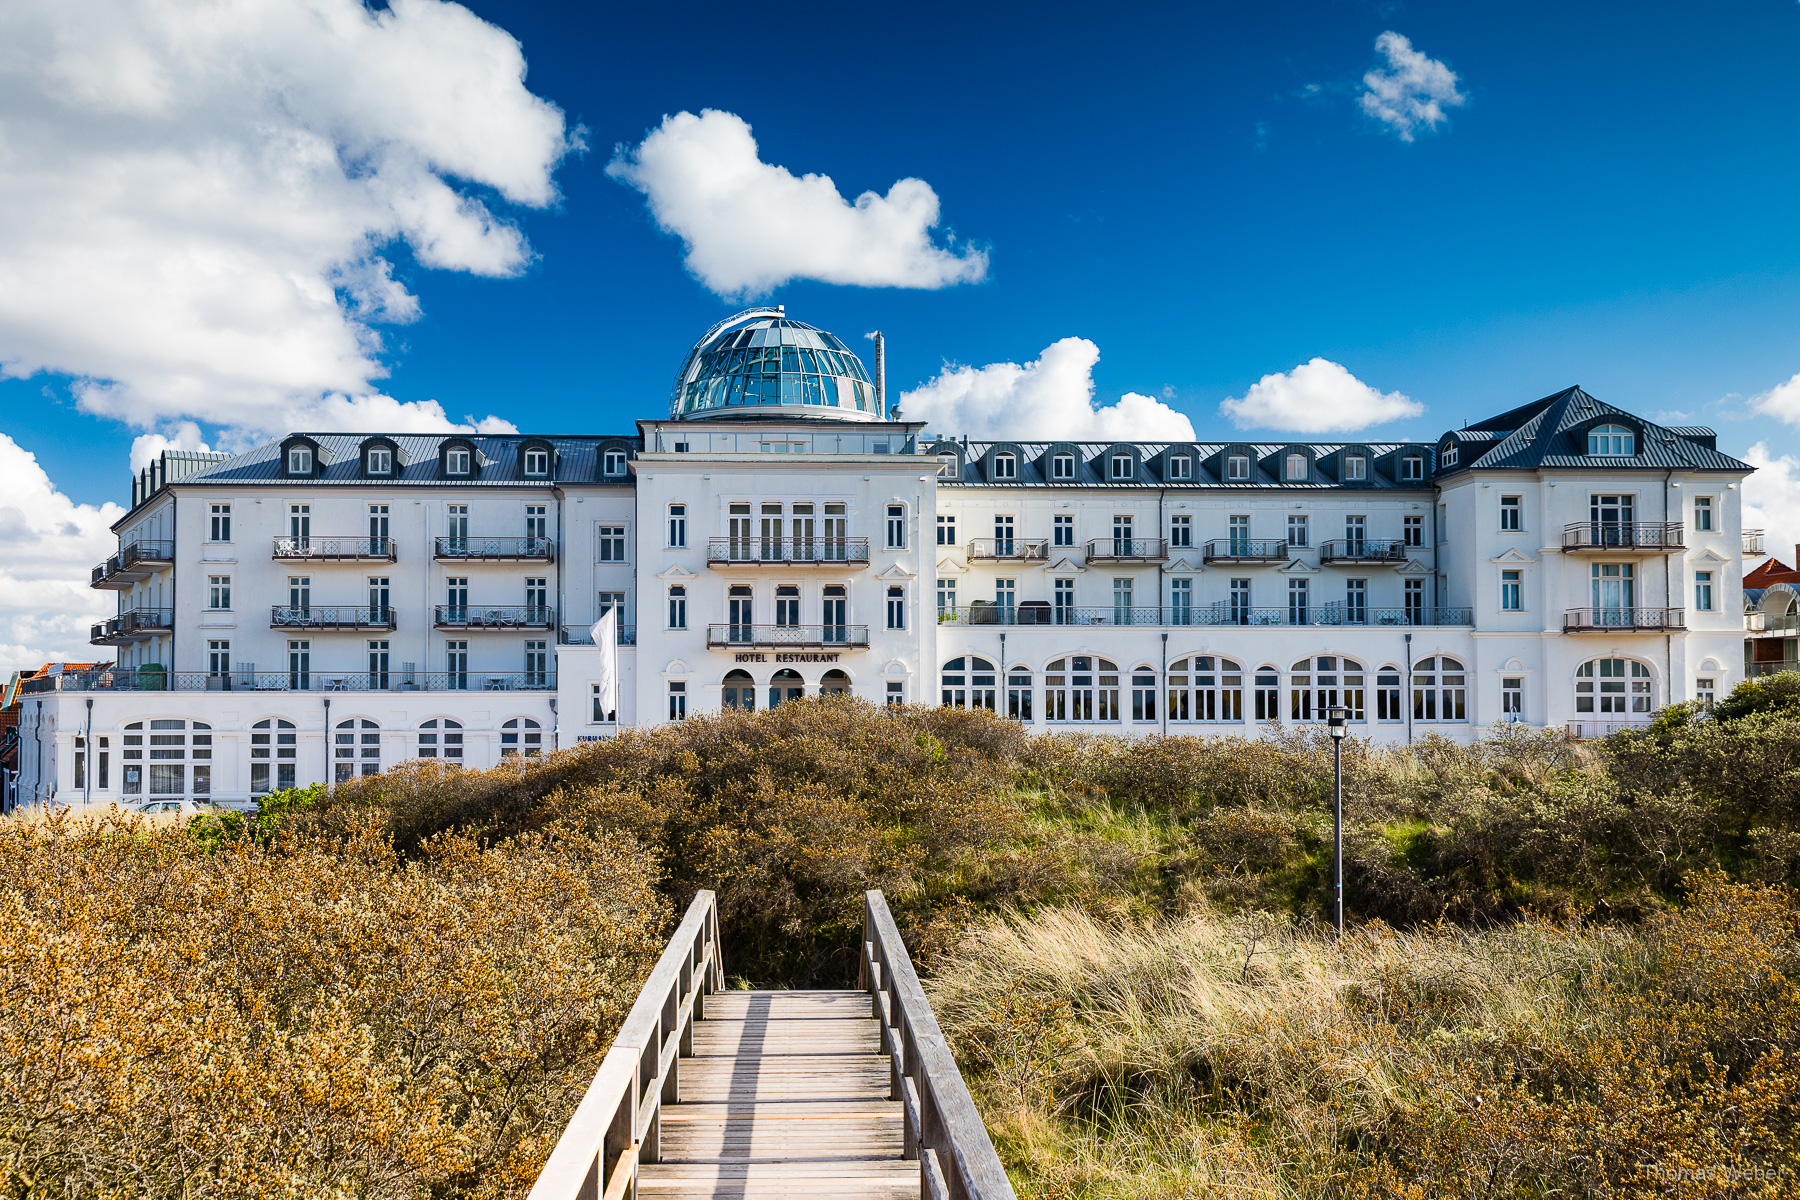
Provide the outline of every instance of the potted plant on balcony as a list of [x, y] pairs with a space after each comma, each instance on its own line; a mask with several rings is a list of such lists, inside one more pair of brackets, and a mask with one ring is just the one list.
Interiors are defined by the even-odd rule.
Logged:
[[137, 669], [138, 691], [158, 691], [167, 690], [167, 670], [163, 664], [141, 664]]

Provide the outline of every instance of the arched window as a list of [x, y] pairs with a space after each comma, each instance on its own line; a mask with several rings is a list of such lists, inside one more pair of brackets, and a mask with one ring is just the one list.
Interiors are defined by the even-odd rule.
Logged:
[[1319, 656], [1300, 660], [1292, 665], [1290, 677], [1290, 718], [1298, 723], [1327, 720], [1330, 708], [1341, 706], [1346, 709], [1348, 721], [1365, 721], [1365, 677], [1361, 662], [1336, 656]]
[[906, 626], [905, 617], [905, 592], [903, 586], [893, 585], [888, 587], [886, 597], [886, 620], [888, 630], [904, 630]]
[[1141, 664], [1133, 668], [1131, 675], [1131, 689], [1132, 721], [1137, 722], [1153, 722], [1157, 720], [1158, 681], [1155, 667], [1145, 664]]
[[1243, 675], [1241, 665], [1233, 660], [1204, 655], [1179, 660], [1170, 665], [1167, 691], [1169, 719], [1175, 722], [1241, 722], [1243, 718]]
[[1652, 678], [1649, 668], [1641, 662], [1619, 658], [1604, 658], [1586, 661], [1577, 669], [1575, 691], [1576, 711], [1583, 714], [1612, 715], [1649, 714], [1653, 708]]
[[668, 627], [673, 630], [683, 630], [687, 628], [687, 589], [681, 585], [671, 585], [668, 590]]
[[1271, 664], [1263, 664], [1257, 668], [1254, 677], [1254, 719], [1259, 722], [1280, 722], [1280, 706], [1279, 693], [1280, 677], [1278, 669]]
[[375, 721], [351, 718], [337, 723], [334, 741], [334, 782], [344, 783], [356, 775], [373, 776], [380, 773], [381, 740], [380, 727]]
[[838, 668], [825, 672], [821, 680], [820, 691], [821, 696], [847, 696], [850, 691], [850, 682], [846, 673]]
[[997, 711], [997, 675], [995, 665], [987, 659], [975, 656], [967, 656], [951, 660], [944, 665], [941, 678], [942, 705], [948, 707], [972, 707]]
[[1615, 424], [1605, 424], [1591, 428], [1588, 433], [1588, 454], [1592, 456], [1615, 457], [1629, 457], [1634, 455], [1635, 438], [1631, 430], [1623, 426]]
[[[253, 795], [266, 793], [275, 789], [289, 789], [294, 788], [297, 751], [297, 734], [295, 724], [286, 720], [270, 718], [252, 725], [250, 757], [250, 790]], [[271, 764], [274, 768], [272, 779]]]
[[528, 757], [539, 757], [542, 751], [542, 732], [538, 722], [529, 718], [512, 718], [501, 725], [501, 757], [523, 756]]
[[[211, 725], [203, 722], [164, 718], [149, 720], [148, 779], [150, 796], [177, 797], [190, 794], [198, 798], [210, 796]], [[140, 795], [144, 792], [146, 751], [143, 720], [123, 726], [124, 795]], [[189, 792], [190, 768], [192, 788]]]
[[1435, 657], [1422, 660], [1413, 667], [1413, 716], [1415, 721], [1466, 721], [1466, 669], [1460, 661], [1449, 657]]
[[1453, 466], [1459, 463], [1459, 447], [1455, 442], [1444, 444], [1439, 455], [1439, 461], [1442, 466]]
[[755, 707], [755, 687], [751, 675], [745, 671], [738, 669], [730, 672], [724, 677], [721, 698], [722, 708], [752, 711]]
[[782, 669], [772, 677], [769, 693], [769, 707], [774, 708], [785, 702], [802, 699], [804, 695], [804, 683], [799, 673], [791, 669]]
[[1057, 722], [1115, 722], [1120, 720], [1119, 676], [1116, 664], [1111, 661], [1090, 656], [1072, 656], [1051, 662], [1046, 669], [1046, 719]]
[[1007, 672], [1007, 714], [1009, 718], [1025, 723], [1033, 721], [1033, 702], [1032, 675], [1028, 667], [1017, 665]]
[[1387, 663], [1378, 669], [1376, 683], [1377, 719], [1384, 722], [1405, 720], [1402, 706], [1402, 681], [1400, 667]]
[[417, 754], [421, 758], [440, 758], [459, 763], [463, 757], [463, 740], [462, 725], [457, 721], [446, 718], [425, 721], [419, 726]]

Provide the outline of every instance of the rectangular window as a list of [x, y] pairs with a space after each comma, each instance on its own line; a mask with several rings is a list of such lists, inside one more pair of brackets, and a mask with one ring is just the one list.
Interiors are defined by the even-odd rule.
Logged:
[[1346, 584], [1346, 623], [1356, 625], [1367, 624], [1367, 579], [1347, 579]]
[[1170, 624], [1180, 626], [1193, 624], [1192, 599], [1192, 579], [1176, 578], [1169, 581], [1171, 610], [1169, 616]]
[[1017, 457], [1010, 453], [999, 453], [992, 458], [993, 468], [992, 477], [997, 480], [1011, 480], [1017, 477]]
[[1251, 610], [1251, 580], [1247, 578], [1230, 579], [1229, 588], [1229, 623], [1239, 625], [1249, 625]]
[[530, 539], [542, 540], [547, 538], [547, 505], [526, 505], [525, 510], [525, 536]]
[[1421, 456], [1410, 455], [1403, 458], [1402, 463], [1402, 479], [1406, 481], [1415, 481], [1422, 480], [1424, 476], [1424, 460]]
[[668, 527], [668, 544], [670, 548], [685, 548], [687, 544], [687, 517], [685, 504], [674, 504], [669, 506]]
[[1406, 623], [1414, 625], [1422, 624], [1424, 620], [1424, 580], [1409, 579], [1404, 581], [1404, 607]]
[[1114, 610], [1113, 623], [1117, 625], [1130, 625], [1135, 623], [1134, 598], [1134, 581], [1129, 578], [1114, 578], [1113, 583], [1113, 602]]
[[388, 447], [370, 447], [367, 457], [366, 474], [373, 476], [386, 476], [392, 474], [392, 452]]
[[687, 698], [685, 681], [671, 681], [668, 686], [668, 717], [670, 721], [684, 721], [687, 714]]
[[[1709, 711], [1713, 708], [1716, 700], [1716, 679], [1711, 677], [1696, 678], [1696, 687], [1695, 698], [1702, 708]], [[105, 756], [104, 751], [101, 755], [101, 788], [105, 787]]]
[[1288, 543], [1290, 547], [1305, 548], [1308, 544], [1308, 517], [1303, 515], [1290, 515], [1287, 519]]
[[1345, 458], [1344, 481], [1364, 481], [1366, 477], [1366, 458], [1361, 455], [1352, 455]]
[[616, 710], [603, 708], [602, 685], [594, 684], [591, 689], [592, 696], [591, 713], [591, 723], [602, 724], [614, 723], [616, 719]]
[[904, 684], [899, 681], [887, 681], [885, 697], [887, 706], [899, 706], [904, 704]]
[[955, 617], [957, 605], [956, 600], [956, 580], [952, 577], [937, 578], [936, 585], [937, 609], [940, 620]]
[[1415, 548], [1423, 546], [1423, 516], [1409, 515], [1403, 518], [1404, 543], [1406, 547]]
[[995, 603], [1001, 614], [1003, 623], [1011, 623], [1011, 616], [1016, 606], [1016, 579], [997, 579], [995, 583]]
[[1250, 519], [1248, 515], [1230, 515], [1228, 519], [1229, 541], [1229, 553], [1236, 556], [1249, 554]]
[[1502, 570], [1501, 575], [1501, 608], [1505, 611], [1523, 611], [1522, 592], [1522, 570]]
[[1714, 517], [1714, 504], [1713, 497], [1707, 496], [1699, 496], [1694, 499], [1694, 527], [1697, 532], [1711, 532], [1715, 530]]
[[892, 550], [904, 549], [906, 545], [906, 528], [905, 509], [903, 505], [888, 505], [886, 509], [886, 548]]
[[1033, 721], [1032, 710], [1032, 676], [1027, 672], [1015, 672], [1008, 675], [1007, 714], [1010, 719], [1021, 722], [1029, 722]]
[[1227, 457], [1227, 481], [1248, 481], [1250, 477], [1250, 458], [1246, 455], [1234, 454]]
[[469, 450], [465, 448], [451, 448], [445, 452], [445, 470], [448, 475], [464, 476], [470, 474], [471, 458]]
[[301, 446], [291, 447], [288, 453], [288, 474], [295, 476], [302, 476], [311, 474], [312, 468], [312, 453], [310, 448]]
[[548, 474], [549, 466], [549, 455], [547, 451], [542, 449], [531, 449], [526, 451], [524, 458], [524, 466], [525, 474], [529, 476], [544, 476]]
[[905, 619], [905, 594], [903, 586], [894, 585], [887, 588], [886, 609], [886, 627], [890, 630], [904, 630], [906, 626]]
[[685, 630], [687, 626], [687, 596], [685, 587], [677, 585], [669, 587], [668, 596], [668, 628], [675, 630]]
[[1075, 544], [1074, 516], [1070, 515], [1055, 515], [1053, 519], [1054, 546], [1071, 547]]
[[614, 478], [623, 477], [626, 473], [627, 453], [623, 450], [617, 449], [610, 449], [604, 452], [603, 461], [603, 473], [606, 477]]
[[1052, 476], [1054, 480], [1065, 481], [1075, 479], [1075, 459], [1072, 454], [1060, 453], [1053, 456], [1052, 461]]
[[227, 504], [214, 504], [210, 506], [210, 540], [214, 542], [231, 542], [231, 505]]
[[1168, 479], [1173, 480], [1188, 480], [1192, 478], [1192, 458], [1187, 455], [1176, 455], [1169, 459], [1169, 466]]
[[1191, 548], [1193, 544], [1192, 535], [1192, 516], [1180, 515], [1171, 517], [1170, 532], [1170, 542], [1172, 547], [1179, 548]]
[[1113, 522], [1114, 553], [1119, 556], [1132, 555], [1136, 553], [1133, 544], [1134, 521], [1131, 515], [1115, 515]]
[[208, 609], [218, 611], [230, 610], [232, 606], [231, 593], [231, 577], [226, 575], [209, 576], [208, 597]]
[[1501, 496], [1500, 501], [1500, 531], [1515, 532], [1522, 530], [1522, 496]]
[[465, 504], [451, 504], [446, 506], [446, 536], [451, 542], [451, 549], [459, 551], [465, 549], [468, 536], [469, 516], [469, 506]]
[[1288, 624], [1297, 626], [1309, 624], [1309, 581], [1305, 579], [1290, 579], [1288, 583]]
[[1714, 572], [1710, 570], [1695, 572], [1695, 606], [1697, 611], [1706, 612], [1714, 611]]
[[1053, 581], [1053, 607], [1055, 623], [1059, 625], [1073, 624], [1075, 620], [1075, 581], [1071, 578], [1060, 578]]
[[941, 546], [953, 546], [957, 544], [956, 537], [956, 519], [954, 515], [938, 515], [936, 519], [937, 537], [937, 544]]
[[994, 555], [1004, 557], [1012, 556], [1015, 549], [1014, 535], [1015, 529], [1014, 517], [1008, 515], [994, 517]]
[[230, 672], [230, 641], [221, 639], [210, 639], [208, 643], [208, 674], [217, 677], [227, 677]]
[[599, 526], [597, 530], [599, 542], [598, 551], [598, 562], [626, 562], [626, 527], [612, 526]]
[[1134, 460], [1131, 454], [1125, 453], [1117, 453], [1112, 456], [1111, 463], [1111, 477], [1115, 480], [1130, 480], [1133, 475]]
[[1156, 675], [1148, 673], [1132, 675], [1132, 721], [1137, 722], [1153, 722], [1157, 720], [1157, 699], [1159, 688]]
[[1517, 720], [1522, 720], [1524, 712], [1523, 693], [1523, 679], [1516, 677], [1502, 677], [1501, 711], [1504, 716], [1509, 716]]

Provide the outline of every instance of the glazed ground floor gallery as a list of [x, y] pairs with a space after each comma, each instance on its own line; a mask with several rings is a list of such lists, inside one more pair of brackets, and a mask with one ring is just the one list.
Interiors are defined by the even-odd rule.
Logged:
[[808, 695], [847, 694], [875, 703], [981, 706], [1040, 731], [1258, 736], [1274, 728], [1322, 722], [1331, 706], [1346, 707], [1356, 735], [1389, 745], [1436, 734], [1467, 742], [1501, 721], [1598, 737], [1621, 725], [1642, 724], [1663, 704], [1721, 695], [1741, 674], [1741, 634], [1489, 633], [1451, 627], [1309, 629], [1206, 627], [1147, 629], [941, 625], [912, 643], [793, 651], [774, 646], [660, 653], [653, 636], [608, 656], [595, 646], [561, 646], [542, 674], [466, 678], [339, 675], [165, 678], [144, 689], [135, 673], [103, 671], [32, 681], [41, 689], [21, 697], [19, 772], [7, 804], [101, 805], [180, 796], [239, 802], [280, 787], [337, 782], [420, 758], [480, 768], [722, 708], [764, 708]]

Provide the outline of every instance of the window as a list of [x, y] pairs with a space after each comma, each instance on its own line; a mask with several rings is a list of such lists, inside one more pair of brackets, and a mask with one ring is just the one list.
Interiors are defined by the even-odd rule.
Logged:
[[1367, 625], [1367, 580], [1358, 578], [1346, 579], [1345, 623], [1353, 625]]
[[955, 619], [957, 606], [956, 580], [952, 577], [939, 577], [936, 582], [936, 590], [937, 610], [940, 621], [947, 619]]
[[936, 520], [937, 536], [937, 544], [941, 546], [953, 546], [957, 544], [956, 535], [956, 519], [954, 515], [939, 515]]
[[366, 459], [365, 473], [371, 476], [387, 476], [392, 474], [393, 458], [391, 448], [384, 446], [375, 446], [368, 449]]
[[1440, 466], [1452, 466], [1457, 465], [1459, 458], [1458, 446], [1454, 443], [1446, 443], [1440, 453]]
[[373, 690], [386, 690], [390, 683], [390, 641], [377, 639], [367, 641], [368, 669], [368, 685]]
[[1192, 590], [1192, 580], [1185, 578], [1174, 578], [1169, 580], [1170, 611], [1168, 617], [1170, 624], [1180, 626], [1193, 625]]
[[1522, 570], [1514, 570], [1501, 571], [1501, 609], [1505, 611], [1523, 611], [1522, 592]]
[[1241, 722], [1243, 718], [1243, 676], [1241, 666], [1233, 660], [1208, 656], [1177, 660], [1170, 665], [1167, 683], [1168, 716], [1171, 722]]
[[1066, 453], [1059, 453], [1052, 456], [1052, 479], [1060, 481], [1069, 481], [1075, 479], [1075, 465], [1076, 461], [1074, 455]]
[[465, 638], [446, 641], [446, 687], [450, 690], [468, 690], [468, 642]]
[[1171, 517], [1170, 530], [1170, 543], [1173, 548], [1189, 548], [1193, 547], [1192, 532], [1192, 516], [1180, 515]]
[[[525, 510], [525, 535], [527, 539], [541, 543], [547, 539], [547, 505], [526, 505]], [[542, 546], [531, 548], [540, 552], [548, 547]]]
[[1228, 481], [1248, 481], [1250, 477], [1250, 459], [1248, 455], [1240, 454], [1234, 454], [1227, 457], [1227, 469], [1226, 476]]
[[1051, 662], [1046, 669], [1045, 709], [1047, 721], [1065, 723], [1116, 722], [1120, 720], [1119, 699], [1119, 678], [1117, 665], [1108, 660], [1087, 656], [1073, 656]]
[[731, 671], [724, 677], [721, 696], [722, 709], [752, 711], [756, 708], [755, 695], [755, 685], [749, 673], [740, 669]]
[[1290, 481], [1303, 481], [1307, 479], [1307, 459], [1305, 455], [1300, 453], [1291, 453], [1285, 459], [1285, 480]]
[[1516, 721], [1523, 721], [1524, 715], [1523, 678], [1519, 677], [1503, 677], [1501, 681], [1501, 711], [1503, 716], [1509, 717]]
[[1190, 480], [1192, 476], [1192, 457], [1184, 454], [1172, 456], [1168, 461], [1168, 479], [1173, 480]]
[[468, 618], [468, 577], [445, 577], [446, 592], [445, 619], [452, 622], [465, 622]]
[[310, 504], [290, 504], [289, 509], [289, 535], [294, 549], [304, 552], [309, 548], [310, 532]]
[[668, 588], [668, 628], [672, 630], [687, 630], [687, 594], [684, 586], [676, 585]]
[[1017, 456], [1009, 452], [996, 454], [993, 458], [993, 479], [998, 480], [1011, 480], [1017, 478]]
[[[1716, 679], [1712, 677], [1702, 677], [1696, 679], [1695, 698], [1703, 710], [1711, 711], [1716, 701]], [[101, 757], [102, 763], [102, 778], [101, 787], [105, 788], [104, 775], [104, 765], [105, 757], [104, 752]]]
[[1344, 459], [1344, 480], [1352, 482], [1364, 481], [1367, 477], [1367, 459], [1361, 455], [1350, 455]]
[[313, 469], [313, 452], [310, 446], [290, 446], [287, 457], [288, 471], [289, 476], [306, 476], [311, 474]]
[[214, 542], [231, 542], [231, 504], [211, 504], [210, 509], [210, 540]]
[[891, 504], [886, 507], [886, 548], [892, 550], [904, 549], [906, 545], [906, 526], [905, 509], [903, 505]]
[[1596, 563], [1591, 566], [1590, 576], [1594, 623], [1613, 625], [1629, 628], [1634, 618], [1635, 596], [1635, 574], [1633, 564]]
[[1711, 532], [1715, 530], [1714, 517], [1714, 498], [1709, 496], [1699, 496], [1694, 498], [1694, 527], [1697, 532]]
[[608, 478], [616, 478], [623, 477], [626, 473], [627, 452], [621, 449], [613, 448], [605, 451], [603, 455], [603, 475]]
[[995, 605], [1000, 614], [1000, 621], [1004, 624], [1011, 624], [1016, 606], [1016, 579], [1001, 578], [995, 580]]
[[1251, 580], [1247, 578], [1236, 578], [1229, 581], [1229, 623], [1236, 625], [1248, 625], [1251, 618]]
[[1408, 455], [1402, 458], [1402, 479], [1406, 481], [1418, 481], [1424, 478], [1424, 460], [1422, 456], [1414, 455]]
[[1500, 531], [1517, 532], [1522, 530], [1522, 496], [1501, 496], [1500, 501]]
[[444, 718], [425, 721], [419, 726], [417, 755], [421, 758], [438, 758], [459, 764], [464, 756], [463, 727], [455, 720]]
[[502, 724], [500, 737], [502, 758], [518, 756], [527, 757], [539, 757], [542, 751], [542, 732], [538, 722], [529, 718], [512, 718]]
[[1240, 514], [1228, 516], [1229, 543], [1230, 555], [1241, 556], [1249, 554], [1250, 517]]
[[1377, 674], [1376, 685], [1377, 719], [1384, 722], [1405, 720], [1402, 706], [1401, 677], [1396, 667], [1386, 666]]
[[1137, 722], [1153, 722], [1157, 720], [1157, 698], [1159, 689], [1154, 668], [1147, 666], [1139, 666], [1132, 671], [1131, 682], [1132, 721]]
[[993, 551], [996, 556], [1005, 557], [1011, 556], [1015, 551], [1014, 533], [1015, 529], [1014, 517], [1009, 515], [1001, 515], [994, 518], [994, 546]]
[[468, 504], [451, 504], [446, 506], [446, 534], [449, 544], [446, 548], [454, 552], [466, 552], [468, 535], [469, 511]]
[[1461, 661], [1447, 657], [1435, 657], [1422, 660], [1413, 667], [1413, 717], [1415, 721], [1466, 721], [1466, 673]]
[[1113, 624], [1122, 626], [1134, 624], [1136, 615], [1134, 605], [1134, 581], [1129, 578], [1115, 578], [1113, 582]]
[[1695, 572], [1695, 607], [1697, 611], [1710, 612], [1714, 610], [1714, 572], [1709, 570]]
[[1404, 581], [1404, 620], [1407, 625], [1420, 625], [1424, 623], [1424, 581], [1420, 579], [1409, 579]]
[[841, 585], [828, 585], [823, 590], [821, 599], [822, 635], [826, 643], [844, 643], [848, 641], [849, 632], [847, 624], [847, 588]]
[[1053, 542], [1056, 547], [1072, 547], [1075, 543], [1074, 517], [1070, 515], [1054, 515], [1053, 520]]
[[1584, 662], [1576, 671], [1576, 711], [1583, 714], [1614, 715], [1647, 714], [1652, 711], [1652, 682], [1649, 668], [1641, 662], [1619, 658], [1605, 658]]
[[1309, 581], [1302, 578], [1291, 578], [1288, 583], [1288, 623], [1297, 626], [1309, 624]]
[[104, 791], [109, 789], [109, 737], [102, 736], [94, 739], [95, 745], [90, 748], [85, 737], [76, 737], [74, 763], [75, 773], [74, 786], [79, 789], [89, 787], [89, 761], [91, 756], [94, 761], [92, 787]]
[[1033, 721], [1033, 702], [1032, 677], [1028, 668], [1014, 667], [1007, 675], [1006, 715], [1010, 719], [1024, 723]]
[[232, 606], [231, 593], [231, 577], [227, 575], [209, 575], [208, 594], [208, 609], [218, 611], [230, 610]]
[[615, 625], [618, 631], [619, 644], [624, 645], [634, 644], [628, 639], [631, 635], [627, 625], [626, 604], [627, 593], [606, 591], [596, 593], [595, 620], [598, 621], [609, 613], [614, 613]]
[[678, 549], [687, 547], [687, 517], [685, 504], [672, 504], [668, 510], [668, 547]]
[[1264, 665], [1258, 668], [1254, 676], [1254, 719], [1259, 722], [1278, 722], [1280, 718], [1279, 673], [1273, 666]]
[[887, 588], [886, 619], [888, 630], [905, 630], [905, 594], [903, 586], [894, 585]]
[[230, 672], [230, 641], [222, 639], [208, 639], [208, 675], [219, 678], [227, 677]]
[[611, 708], [604, 708], [605, 701], [601, 684], [592, 684], [591, 689], [591, 712], [590, 723], [599, 724], [609, 724], [616, 723], [616, 710]]
[[1115, 480], [1129, 480], [1133, 477], [1134, 457], [1128, 453], [1115, 453], [1111, 459], [1111, 478]]
[[779, 585], [775, 590], [775, 625], [779, 628], [797, 628], [800, 624], [800, 593], [798, 585]]
[[453, 447], [445, 450], [445, 474], [455, 476], [466, 476], [470, 474], [471, 466], [471, 454], [468, 448], [460, 447]]
[[888, 707], [904, 705], [904, 684], [900, 681], [888, 681], [886, 685], [885, 702]]
[[1403, 517], [1404, 546], [1411, 548], [1418, 548], [1423, 546], [1423, 517], [1418, 515], [1408, 515]]
[[539, 448], [525, 450], [524, 459], [524, 474], [533, 477], [540, 477], [547, 476], [549, 471], [550, 454], [547, 450]]
[[1053, 584], [1053, 611], [1055, 624], [1066, 625], [1075, 623], [1075, 582], [1073, 578], [1057, 578]]
[[310, 640], [291, 640], [287, 642], [288, 654], [288, 690], [308, 690], [310, 686]]
[[381, 733], [379, 725], [374, 721], [353, 718], [339, 722], [335, 730], [333, 751], [334, 779], [336, 783], [345, 783], [357, 775], [372, 776], [380, 774]]
[[1320, 656], [1296, 661], [1290, 670], [1290, 718], [1295, 722], [1326, 721], [1332, 707], [1346, 708], [1348, 720], [1359, 722], [1366, 720], [1365, 705], [1365, 677], [1362, 664], [1356, 660], [1334, 656]]
[[774, 708], [785, 702], [800, 700], [804, 697], [804, 686], [802, 678], [797, 672], [790, 669], [783, 669], [775, 673], [771, 680], [769, 691], [769, 707]]
[[1115, 515], [1113, 519], [1113, 530], [1114, 554], [1121, 557], [1135, 555], [1137, 551], [1133, 543], [1134, 521], [1131, 515]]
[[529, 639], [524, 642], [524, 662], [523, 683], [526, 688], [544, 688], [550, 685], [550, 660], [547, 640]]
[[1303, 515], [1290, 515], [1287, 519], [1287, 540], [1290, 547], [1305, 548], [1308, 544], [1308, 517]]
[[685, 681], [671, 681], [668, 685], [668, 719], [672, 722], [685, 720], [687, 713], [687, 690]]
[[957, 475], [959, 460], [957, 454], [939, 454], [937, 476], [954, 479]]
[[597, 562], [626, 562], [626, 527], [614, 526], [598, 526], [597, 530], [598, 540], [598, 549]]
[[1589, 456], [1614, 457], [1629, 457], [1634, 455], [1634, 436], [1631, 430], [1616, 424], [1605, 424], [1590, 429], [1588, 436], [1588, 452]]

